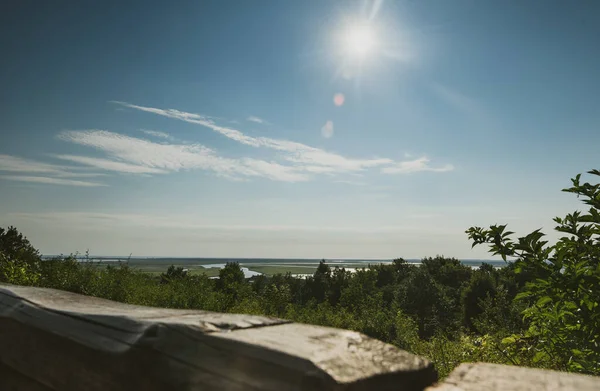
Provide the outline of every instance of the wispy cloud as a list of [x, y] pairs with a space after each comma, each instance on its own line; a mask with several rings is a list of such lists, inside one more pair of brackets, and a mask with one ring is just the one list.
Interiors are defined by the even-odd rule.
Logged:
[[426, 157], [422, 157], [417, 159], [408, 161], [399, 162], [391, 166], [381, 168], [381, 172], [388, 174], [405, 174], [424, 171], [441, 172], [446, 172], [454, 170], [453, 166], [449, 164], [439, 167], [431, 167], [429, 164], [430, 160]]
[[49, 177], [31, 176], [24, 176], [20, 175], [16, 176], [0, 176], [1, 179], [16, 181], [28, 182], [46, 184], [63, 185], [70, 186], [89, 187], [93, 187], [106, 186], [105, 184], [92, 182], [83, 181]]
[[57, 155], [56, 157], [106, 170], [134, 173], [155, 174], [161, 174], [183, 170], [192, 170], [196, 169], [212, 171], [219, 175], [234, 179], [242, 177], [264, 177], [274, 180], [294, 182], [308, 180], [308, 176], [296, 167], [288, 166], [273, 162], [249, 158], [235, 159], [219, 156], [215, 151], [200, 144], [161, 144], [146, 140], [101, 130], [87, 130], [83, 131], [64, 131], [57, 136], [63, 140], [97, 149], [107, 154], [110, 159], [87, 158], [82, 156], [64, 155]]
[[123, 173], [140, 174], [158, 174], [167, 173], [168, 171], [156, 168], [139, 165], [130, 164], [107, 159], [62, 154], [64, 155], [52, 155], [56, 158], [94, 167], [99, 169]]
[[480, 110], [479, 106], [476, 100], [472, 99], [461, 93], [438, 83], [432, 83], [431, 87], [435, 94], [440, 98], [455, 108], [466, 113], [473, 114], [479, 114]]
[[480, 101], [464, 94], [457, 90], [438, 83], [432, 83], [431, 88], [435, 95], [458, 112], [462, 114], [464, 118], [472, 124], [478, 132], [486, 131], [488, 132], [498, 128], [498, 121]]
[[380, 232], [397, 232], [415, 230], [409, 225], [403, 225], [389, 226], [381, 225], [374, 227], [367, 227], [359, 225], [289, 225], [255, 224], [251, 225], [243, 224], [221, 224], [208, 221], [203, 221], [196, 216], [173, 214], [127, 214], [84, 212], [48, 212], [38, 213], [19, 212], [7, 214], [13, 219], [24, 219], [43, 222], [53, 222], [67, 224], [72, 224], [82, 227], [88, 226], [96, 228], [103, 224], [110, 226], [135, 226], [165, 228], [234, 231], [305, 231], [328, 232], [369, 232], [373, 233]]
[[[56, 175], [56, 177], [68, 178], [69, 177], [83, 178], [102, 177], [107, 176], [107, 174], [105, 173], [91, 172], [84, 172], [78, 171], [80, 172], [64, 172]], [[80, 170], [84, 168], [82, 167], [74, 167], [71, 169], [75, 169]]]
[[217, 132], [222, 134], [227, 137], [234, 140], [247, 145], [259, 146], [257, 139], [245, 135], [240, 131], [230, 128], [216, 125], [212, 118], [198, 114], [189, 113], [173, 109], [164, 109], [156, 108], [134, 105], [129, 103], [117, 101], [112, 101], [112, 103], [118, 104], [130, 108], [167, 117], [169, 118], [181, 120], [186, 122], [204, 126]]
[[[161, 140], [135, 137], [102, 130], [83, 130], [63, 131], [56, 136], [61, 140], [91, 148], [101, 152], [103, 156], [89, 156], [78, 154], [50, 154], [55, 159], [69, 162], [70, 166], [46, 163], [0, 154], [0, 171], [30, 175], [17, 175], [1, 177], [7, 179], [41, 183], [80, 186], [103, 186], [103, 184], [67, 178], [80, 178], [104, 176], [106, 171], [124, 174], [158, 175], [181, 171], [202, 170], [233, 180], [246, 180], [253, 177], [270, 179], [275, 181], [296, 182], [306, 181], [318, 175], [335, 176], [345, 174], [356, 176], [369, 169], [378, 168], [385, 174], [409, 173], [423, 171], [445, 172], [453, 170], [453, 165], [434, 167], [426, 157], [399, 162], [386, 157], [352, 158], [294, 141], [264, 137], [252, 137], [235, 128], [218, 125], [213, 117], [171, 109], [165, 109], [135, 105], [130, 103], [114, 101], [119, 106], [191, 123], [209, 129], [245, 146], [270, 150], [275, 154], [269, 159], [260, 159], [243, 156], [234, 158], [222, 156], [216, 151], [201, 144], [178, 141], [169, 134], [160, 131], [141, 129], [144, 134]], [[333, 124], [329, 120], [323, 130], [326, 137], [333, 133]], [[265, 121], [257, 117], [249, 117], [254, 122]]]
[[283, 140], [266, 137], [255, 137], [249, 136], [236, 129], [218, 125], [210, 118], [199, 114], [184, 112], [174, 109], [165, 109], [141, 106], [119, 101], [112, 102], [130, 108], [163, 116], [203, 126], [242, 144], [254, 147], [262, 147], [278, 151], [283, 159], [298, 164], [305, 164], [313, 167], [324, 166], [323, 171], [341, 173], [355, 171], [361, 171], [368, 168], [393, 164], [393, 160], [385, 158], [356, 159], [345, 157], [336, 153], [330, 152], [293, 141]]
[[88, 177], [94, 177], [105, 176], [106, 174], [94, 172], [82, 172], [81, 167], [66, 166], [51, 164], [4, 154], [0, 154], [0, 171], [27, 174], [43, 174], [47, 176], [64, 178], [73, 177], [77, 177], [81, 178]]
[[343, 184], [355, 186], [365, 186], [368, 184], [365, 182], [360, 181], [344, 180], [337, 180], [333, 182]]
[[140, 130], [140, 131], [150, 136], [167, 140], [173, 140], [173, 137], [170, 135], [164, 132], [151, 130], [141, 129]]
[[253, 122], [261, 124], [267, 124], [269, 123], [265, 120], [256, 116], [249, 116], [247, 119], [247, 121]]
[[0, 154], [0, 171], [45, 174], [52, 174], [56, 175], [65, 173], [65, 167], [45, 163], [4, 154]]

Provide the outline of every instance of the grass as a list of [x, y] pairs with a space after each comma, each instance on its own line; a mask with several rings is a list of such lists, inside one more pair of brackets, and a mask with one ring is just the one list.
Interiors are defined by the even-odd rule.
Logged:
[[249, 270], [261, 273], [270, 276], [277, 274], [285, 274], [289, 272], [293, 274], [312, 274], [316, 271], [317, 265], [308, 267], [294, 266], [277, 266], [259, 265], [255, 266], [251, 265], [244, 265], [249, 268]]
[[[240, 266], [249, 268], [249, 270], [261, 273], [268, 276], [290, 273], [295, 274], [314, 274], [318, 265], [317, 264], [301, 265], [293, 264], [287, 265], [279, 264], [271, 265], [268, 263], [244, 263]], [[132, 260], [128, 261], [124, 260], [122, 263], [127, 264], [133, 269], [141, 271], [148, 274], [157, 276], [165, 272], [171, 264], [151, 262], [146, 262], [138, 260]], [[205, 268], [197, 264], [192, 265], [183, 263], [181, 264], [174, 263], [174, 266], [188, 269], [191, 275], [196, 275], [205, 274], [209, 277], [214, 277], [219, 275], [219, 268]], [[110, 265], [114, 266], [118, 266], [120, 262], [90, 262], [89, 265], [98, 268], [104, 268]], [[366, 267], [366, 263], [355, 263], [350, 262], [332, 266], [337, 266], [349, 268]]]
[[190, 269], [189, 274], [192, 275], [198, 275], [205, 274], [209, 277], [214, 277], [219, 276], [219, 270], [221, 269], [215, 268], [199, 268], [195, 269]]
[[[158, 276], [163, 273], [165, 273], [170, 265], [164, 264], [132, 262], [121, 262], [124, 264], [128, 264], [132, 269], [137, 270], [149, 275]], [[205, 274], [209, 277], [214, 277], [219, 275], [219, 268], [190, 267], [187, 265], [181, 265], [175, 264], [176, 267], [181, 267], [189, 269], [189, 275], [198, 275]], [[118, 266], [119, 262], [90, 262], [86, 265], [101, 269], [109, 266]]]

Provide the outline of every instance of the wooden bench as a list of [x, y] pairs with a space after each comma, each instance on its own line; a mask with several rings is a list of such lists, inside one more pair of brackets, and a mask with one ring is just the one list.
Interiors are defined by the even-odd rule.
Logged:
[[[566, 390], [600, 390], [600, 381], [596, 378], [514, 367], [481, 365], [460, 366], [444, 383], [435, 385], [437, 374], [429, 361], [353, 331], [300, 324], [274, 318], [190, 310], [176, 310], [136, 306], [50, 289], [0, 284], [0, 390], [71, 390], [75, 391], [148, 390], [423, 390], [430, 386], [432, 391], [511, 390], [539, 389]], [[520, 387], [527, 378], [530, 372], [533, 385], [529, 388]], [[513, 373], [512, 378], [503, 373]]]

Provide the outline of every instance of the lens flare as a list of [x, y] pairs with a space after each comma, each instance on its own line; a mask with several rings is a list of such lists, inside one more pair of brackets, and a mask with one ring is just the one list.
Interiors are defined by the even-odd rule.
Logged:
[[343, 105], [344, 104], [345, 98], [344, 94], [340, 93], [338, 93], [334, 95], [333, 101], [335, 105], [335, 106], [339, 107]]

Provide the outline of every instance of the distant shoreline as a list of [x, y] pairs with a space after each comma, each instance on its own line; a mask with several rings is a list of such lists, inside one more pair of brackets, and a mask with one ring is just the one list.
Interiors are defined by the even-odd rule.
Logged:
[[[87, 257], [84, 255], [79, 255], [74, 257], [79, 260], [110, 261], [138, 261], [169, 262], [174, 261], [187, 263], [192, 262], [211, 262], [215, 263], [230, 262], [239, 262], [250, 263], [257, 262], [261, 263], [282, 262], [291, 262], [296, 263], [298, 262], [317, 263], [323, 260], [327, 263], [373, 263], [377, 264], [382, 263], [391, 263], [395, 259], [369, 259], [349, 258], [345, 259], [335, 258], [330, 259], [324, 258], [259, 258], [211, 257], [176, 257], [162, 256], [158, 257], [152, 256], [111, 256], [103, 255], [97, 256], [95, 255]], [[456, 258], [464, 264], [478, 263], [505, 264], [504, 260], [482, 259], [464, 259]], [[68, 256], [66, 255], [42, 255], [42, 259], [50, 259]], [[403, 259], [409, 263], [421, 263], [422, 259], [413, 258], [415, 259]]]
[[[287, 259], [273, 258], [269, 259], [259, 258], [202, 258], [180, 257], [127, 257], [105, 256], [76, 256], [77, 260], [82, 263], [90, 262], [89, 264], [100, 268], [118, 264], [126, 264], [131, 267], [145, 273], [158, 275], [164, 273], [171, 265], [185, 269], [189, 274], [205, 274], [212, 278], [218, 276], [220, 269], [224, 267], [227, 262], [238, 262], [247, 278], [258, 275], [272, 276], [278, 274], [285, 274], [289, 273], [297, 277], [303, 277], [314, 274], [321, 259]], [[393, 260], [357, 259], [336, 259], [324, 260], [332, 268], [339, 267], [351, 272], [374, 265], [383, 264], [391, 264]], [[467, 259], [459, 261], [464, 265], [476, 270], [483, 264], [488, 264], [495, 268], [501, 268], [506, 266], [506, 262], [497, 260]], [[421, 259], [405, 259], [408, 264], [416, 266], [421, 265]], [[51, 256], [44, 256], [43, 259], [51, 259]]]

